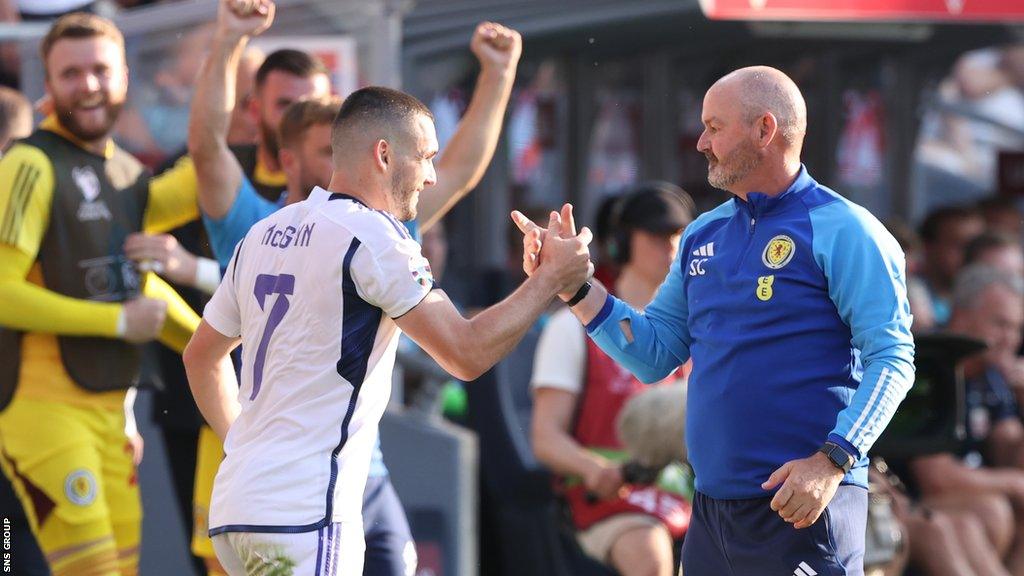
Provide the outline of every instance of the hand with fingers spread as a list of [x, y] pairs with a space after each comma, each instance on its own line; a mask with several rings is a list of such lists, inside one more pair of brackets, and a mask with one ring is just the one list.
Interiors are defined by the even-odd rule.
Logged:
[[483, 70], [501, 72], [515, 70], [522, 51], [522, 40], [520, 34], [514, 30], [493, 22], [482, 22], [477, 26], [470, 44], [471, 50], [478, 59]]
[[[527, 276], [531, 276], [539, 263], [539, 255], [548, 229], [539, 226], [519, 211], [513, 211], [510, 217], [524, 235], [523, 269]], [[572, 204], [567, 203], [562, 206], [559, 218], [562, 223], [563, 237], [570, 237], [575, 234], [575, 224]]]
[[221, 0], [217, 16], [218, 33], [224, 37], [239, 38], [259, 35], [271, 25], [275, 12], [275, 3], [271, 0]]
[[589, 244], [593, 237], [591, 231], [585, 227], [577, 235], [571, 204], [564, 204], [561, 213], [553, 211], [550, 216], [548, 228], [541, 228], [517, 210], [512, 213], [513, 220], [524, 234], [524, 271], [530, 276], [540, 273], [552, 274], [558, 288], [558, 296], [564, 300], [570, 299], [592, 274], [594, 268], [589, 255]]
[[770, 507], [786, 521], [798, 529], [807, 528], [814, 524], [834, 496], [844, 476], [843, 472], [832, 463], [824, 453], [817, 452], [813, 456], [788, 462], [776, 470], [762, 486], [766, 491], [781, 485], [770, 503]]

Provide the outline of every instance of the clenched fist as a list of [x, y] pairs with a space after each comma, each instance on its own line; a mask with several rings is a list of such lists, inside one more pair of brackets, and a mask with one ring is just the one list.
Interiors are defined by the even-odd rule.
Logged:
[[522, 40], [520, 34], [516, 31], [496, 23], [484, 22], [477, 26], [470, 44], [471, 50], [480, 62], [481, 68], [485, 71], [505, 72], [515, 70], [522, 52]]
[[141, 297], [129, 301], [124, 304], [123, 312], [125, 324], [123, 339], [131, 343], [140, 344], [153, 340], [158, 336], [163, 326], [166, 317], [167, 303], [163, 300]]

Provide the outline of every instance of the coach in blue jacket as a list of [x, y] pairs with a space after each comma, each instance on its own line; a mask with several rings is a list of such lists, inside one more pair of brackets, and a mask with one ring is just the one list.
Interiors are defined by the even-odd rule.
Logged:
[[[813, 180], [799, 159], [806, 128], [806, 106], [797, 86], [782, 72], [765, 66], [739, 69], [716, 82], [705, 96], [702, 118], [705, 129], [697, 145], [709, 160], [709, 183], [736, 196], [687, 226], [677, 259], [652, 303], [641, 314], [607, 293], [601, 286], [585, 284], [568, 303], [598, 345], [645, 382], [659, 381], [692, 356], [685, 439], [697, 487], [692, 524], [685, 540], [682, 559], [685, 576], [862, 575], [867, 506], [867, 454], [912, 384], [914, 375], [910, 312], [906, 295], [904, 256], [896, 241], [870, 213]], [[529, 249], [541, 244], [545, 231], [515, 212]], [[575, 234], [568, 206], [561, 216], [566, 234]], [[535, 263], [528, 254], [523, 265], [530, 272]]]

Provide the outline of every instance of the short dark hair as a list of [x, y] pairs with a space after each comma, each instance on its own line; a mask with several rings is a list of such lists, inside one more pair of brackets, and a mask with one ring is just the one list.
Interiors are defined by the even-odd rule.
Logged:
[[950, 222], [980, 217], [980, 213], [974, 207], [966, 206], [948, 206], [934, 210], [927, 215], [920, 227], [919, 235], [924, 243], [929, 244], [938, 240], [942, 227]]
[[966, 246], [964, 252], [964, 267], [977, 262], [989, 251], [1008, 247], [1015, 247], [1020, 248], [1019, 243], [1013, 238], [1003, 233], [995, 232], [985, 232], [973, 239]]
[[356, 90], [345, 99], [332, 125], [332, 142], [336, 150], [340, 149], [339, 139], [344, 137], [343, 133], [351, 126], [366, 122], [377, 122], [383, 125], [395, 125], [412, 120], [415, 116], [422, 115], [433, 120], [433, 115], [427, 106], [413, 96], [398, 90], [376, 86], [372, 86]]
[[311, 127], [319, 125], [331, 125], [341, 106], [340, 98], [332, 96], [322, 98], [301, 100], [293, 103], [287, 107], [281, 119], [278, 132], [278, 140], [281, 148], [291, 148], [299, 144], [305, 134]]
[[97, 15], [83, 12], [74, 12], [60, 17], [53, 23], [41, 42], [40, 48], [44, 69], [47, 63], [47, 59], [55, 44], [62, 39], [78, 39], [98, 37], [109, 38], [123, 49], [125, 44], [123, 35], [112, 21]]
[[303, 78], [309, 78], [319, 75], [329, 76], [329, 71], [322, 61], [315, 56], [303, 51], [292, 49], [280, 49], [267, 56], [256, 72], [255, 85], [257, 89], [262, 87], [270, 73], [276, 71], [282, 72]]

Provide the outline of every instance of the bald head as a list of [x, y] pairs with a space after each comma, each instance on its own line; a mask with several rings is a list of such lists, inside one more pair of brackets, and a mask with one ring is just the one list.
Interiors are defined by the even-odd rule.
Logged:
[[799, 149], [806, 133], [807, 117], [806, 105], [798, 87], [787, 75], [777, 69], [765, 66], [753, 66], [739, 69], [724, 76], [712, 86], [712, 90], [726, 90], [733, 94], [742, 109], [742, 114], [746, 121], [752, 122], [766, 114], [772, 114], [775, 118], [778, 126], [779, 134], [787, 145]]

